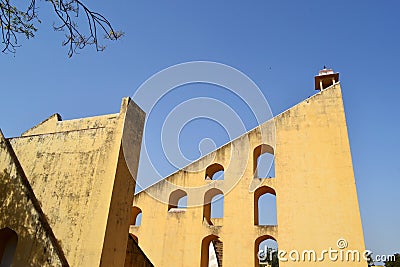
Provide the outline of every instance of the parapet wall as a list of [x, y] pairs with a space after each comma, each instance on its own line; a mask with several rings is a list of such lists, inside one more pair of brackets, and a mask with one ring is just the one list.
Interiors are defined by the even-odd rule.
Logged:
[[[56, 238], [53, 233], [36, 197], [35, 196], [17, 159], [8, 142], [0, 131], [0, 230], [0, 236], [6, 231], [15, 233], [17, 240], [12, 262], [13, 266], [68, 266], [65, 256]], [[0, 239], [3, 242], [4, 235]]]
[[[25, 132], [21, 137], [13, 138], [8, 140], [19, 161], [47, 219], [68, 261], [71, 266], [123, 266], [125, 258], [129, 225], [129, 207], [132, 202], [139, 156], [144, 120], [144, 113], [130, 98], [123, 99], [120, 112], [116, 114], [66, 121], [61, 121], [61, 117], [57, 113], [38, 125]], [[123, 137], [130, 140], [129, 161], [127, 163], [122, 148]]]
[[[296, 249], [301, 253], [305, 250], [314, 250], [320, 259], [320, 253], [330, 248], [337, 249], [337, 240], [343, 238], [348, 242], [347, 250], [358, 250], [361, 254], [365, 249], [356, 189], [340, 85], [337, 83], [305, 100], [265, 123], [193, 163], [140, 193], [134, 197], [133, 206], [142, 211], [141, 226], [131, 226], [130, 232], [138, 238], [140, 246], [156, 266], [207, 266], [208, 244], [217, 240], [223, 242], [223, 266], [258, 266], [257, 251], [261, 241], [269, 239], [276, 240], [279, 249], [288, 252]], [[264, 194], [271, 194], [276, 196], [277, 225], [258, 225], [258, 213], [274, 212], [269, 210], [258, 210], [258, 198]], [[275, 158], [275, 177], [262, 179], [255, 176], [255, 165], [260, 147], [269, 153], [273, 153]], [[282, 261], [279, 266], [366, 266], [366, 262], [361, 258], [359, 262], [332, 261], [326, 256], [323, 261]], [[207, 201], [209, 192], [221, 192], [224, 196], [224, 212], [223, 219], [207, 220], [209, 209]], [[187, 194], [188, 207], [177, 211], [169, 209], [171, 199], [177, 187], [181, 195]], [[207, 167], [213, 164], [218, 164], [224, 167], [224, 180], [208, 180]], [[231, 160], [233, 156], [237, 157], [234, 165]]]

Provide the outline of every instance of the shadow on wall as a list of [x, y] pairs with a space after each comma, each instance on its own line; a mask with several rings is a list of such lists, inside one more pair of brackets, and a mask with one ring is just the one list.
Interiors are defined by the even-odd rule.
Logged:
[[59, 245], [53, 235], [50, 227], [45, 219], [38, 203], [34, 204], [35, 198], [32, 199], [32, 193], [29, 189], [22, 181], [24, 178], [19, 175], [12, 175], [5, 170], [0, 175], [0, 208], [1, 212], [0, 223], [0, 252], [1, 266], [22, 266], [26, 265], [37, 266], [45, 266], [60, 265], [69, 266], [62, 252], [61, 248], [55, 247]]
[[11, 229], [7, 227], [0, 230], [0, 266], [11, 266], [17, 245], [18, 240], [18, 236], [16, 232]]

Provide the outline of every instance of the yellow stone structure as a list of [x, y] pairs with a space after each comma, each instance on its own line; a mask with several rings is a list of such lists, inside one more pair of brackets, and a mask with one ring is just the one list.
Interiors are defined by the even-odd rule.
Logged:
[[[7, 139], [1, 134], [0, 139], [0, 259], [5, 266], [12, 262], [12, 266], [124, 266], [127, 254], [136, 257], [133, 246], [127, 248], [131, 204], [133, 198], [145, 113], [127, 97], [122, 103], [120, 113], [75, 120], [62, 121], [60, 116], [56, 114], [24, 133], [20, 137]], [[123, 151], [122, 146], [123, 142], [127, 142], [129, 151]], [[153, 266], [136, 264], [131, 266]]]
[[[321, 90], [314, 95], [134, 196], [134, 192], [145, 116], [144, 112], [129, 98], [123, 99], [119, 113], [95, 117], [63, 121], [57, 113], [16, 138], [5, 138], [0, 130], [0, 266], [124, 266], [129, 267], [166, 266], [170, 267], [259, 266], [259, 243], [269, 239], [277, 241], [281, 260], [278, 266], [368, 266], [362, 255], [365, 249], [340, 83], [337, 75], [326, 72], [332, 76], [316, 77], [316, 88]], [[266, 194], [276, 196], [277, 225], [260, 225], [260, 214], [272, 211], [259, 209], [258, 200]], [[275, 177], [263, 178], [257, 176], [258, 158], [265, 153], [273, 154], [275, 163]], [[222, 193], [224, 207], [223, 218], [212, 218], [211, 213], [213, 197]], [[360, 261], [348, 261], [356, 250], [360, 252]], [[213, 175], [220, 171], [224, 171], [223, 180], [216, 180]], [[178, 201], [187, 196], [187, 206], [181, 208]], [[337, 250], [337, 260], [329, 259], [332, 250]], [[136, 222], [141, 215], [140, 225]]]
[[[229, 143], [134, 196], [132, 212], [132, 225], [136, 217], [141, 212], [141, 224], [130, 226], [130, 232], [138, 241], [139, 245], [155, 266], [172, 266], [176, 267], [199, 266], [210, 266], [209, 244], [223, 249], [217, 254], [221, 266], [259, 266], [257, 255], [260, 242], [267, 239], [277, 240], [279, 250], [286, 251], [279, 266], [368, 266], [362, 256], [365, 249], [348, 136], [340, 83], [334, 81], [330, 86]], [[264, 194], [271, 194], [276, 196], [277, 225], [258, 225], [258, 214], [269, 210], [258, 211], [258, 198]], [[275, 166], [275, 177], [262, 179], [256, 176], [257, 160], [258, 156], [264, 153], [274, 154]], [[210, 201], [215, 194], [224, 194], [224, 213], [221, 219], [210, 219]], [[187, 208], [177, 208], [178, 199], [187, 195]], [[213, 180], [211, 175], [220, 170], [224, 170], [224, 180]], [[351, 260], [353, 250], [360, 251], [360, 261], [346, 261], [346, 257]], [[336, 262], [334, 252], [331, 260], [323, 250], [338, 250]], [[240, 170], [243, 166], [232, 165], [232, 155], [240, 159], [235, 161], [244, 164], [244, 172]], [[317, 260], [308, 260], [309, 250], [315, 250]], [[299, 251], [298, 261], [296, 254], [293, 250]]]

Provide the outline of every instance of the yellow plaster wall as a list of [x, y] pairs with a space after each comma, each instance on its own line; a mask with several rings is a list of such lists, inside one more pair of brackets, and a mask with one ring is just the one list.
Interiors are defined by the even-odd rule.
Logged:
[[[129, 225], [129, 205], [132, 201], [141, 142], [144, 119], [144, 112], [128, 98], [122, 100], [121, 113], [68, 121], [61, 121], [59, 115], [54, 115], [45, 121], [29, 130], [20, 137], [9, 140], [13, 148], [51, 226], [71, 266], [123, 266], [125, 258]], [[122, 149], [122, 143], [124, 139], [129, 139], [129, 162], [125, 161]], [[128, 165], [132, 172], [127, 171]]]
[[[204, 237], [212, 234], [218, 236], [223, 243], [223, 266], [255, 266], [255, 241], [259, 236], [268, 235], [277, 240], [279, 249], [288, 251], [295, 249], [300, 251], [314, 249], [318, 253], [330, 247], [337, 250], [336, 241], [340, 238], [345, 238], [349, 244], [348, 249], [357, 249], [361, 252], [365, 249], [350, 151], [340, 85], [336, 84], [302, 102], [230, 143], [179, 171], [134, 197], [133, 205], [139, 207], [143, 211], [141, 226], [131, 226], [130, 232], [138, 237], [139, 245], [155, 266], [200, 266], [201, 242]], [[188, 205], [198, 204], [204, 197], [205, 192], [214, 186], [224, 192], [224, 216], [221, 226], [210, 226], [203, 221], [203, 207], [194, 205], [183, 212], [168, 212], [168, 198], [173, 188], [169, 183], [184, 187], [188, 196]], [[277, 199], [277, 226], [254, 226], [254, 190], [266, 184], [276, 191]], [[262, 143], [269, 144], [275, 148], [275, 178], [253, 179], [253, 150]], [[326, 257], [324, 262], [281, 262], [279, 266], [366, 266], [366, 263], [332, 262]], [[205, 181], [205, 168], [212, 163], [219, 163], [225, 167], [224, 181]], [[188, 187], [203, 187], [194, 191]], [[241, 178], [237, 183], [237, 176]], [[274, 133], [273, 122], [276, 128]]]
[[[356, 249], [363, 252], [365, 248], [350, 150], [340, 85], [337, 84], [305, 101], [279, 116], [276, 120], [277, 132], [276, 173], [278, 180], [277, 194], [278, 222], [280, 233], [278, 242], [281, 247], [288, 251], [294, 249], [301, 250], [313, 249], [320, 252], [330, 247], [337, 249], [337, 239], [344, 238], [348, 243], [348, 247], [344, 250], [352, 250]], [[337, 265], [346, 266], [366, 266], [365, 260], [358, 264], [339, 261], [335, 263], [328, 261], [323, 266]], [[316, 264], [303, 262], [296, 265], [304, 266], [311, 266]], [[289, 267], [296, 264], [289, 262]]]
[[18, 239], [15, 253], [13, 257], [12, 266], [68, 266], [65, 256], [56, 239], [39, 204], [32, 191], [20, 165], [7, 141], [0, 131], [0, 230], [7, 227], [17, 233]]

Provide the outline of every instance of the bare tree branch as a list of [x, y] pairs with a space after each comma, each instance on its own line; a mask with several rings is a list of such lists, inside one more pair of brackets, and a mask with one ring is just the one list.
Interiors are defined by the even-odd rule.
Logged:
[[[82, 49], [89, 45], [94, 45], [97, 51], [101, 51], [106, 48], [99, 43], [99, 31], [103, 33], [103, 39], [116, 40], [123, 36], [123, 32], [114, 30], [110, 22], [102, 15], [89, 9], [85, 4], [78, 0], [44, 0], [51, 4], [54, 12], [57, 16], [58, 22], [53, 25], [54, 30], [65, 32], [65, 39], [61, 45], [68, 46], [68, 56], [70, 57], [74, 54], [78, 53], [78, 50]], [[29, 4], [24, 12], [11, 3], [12, 0], [0, 0], [0, 22], [2, 42], [3, 47], [2, 52], [8, 52], [15, 53], [18, 46], [18, 37], [21, 35], [28, 39], [35, 36], [37, 29], [35, 25], [42, 22], [38, 19], [37, 12], [37, 4], [36, 0], [30, 0]], [[79, 21], [82, 11], [88, 28], [85, 32], [78, 28]]]

